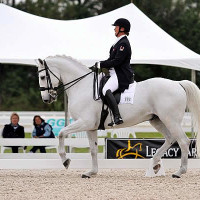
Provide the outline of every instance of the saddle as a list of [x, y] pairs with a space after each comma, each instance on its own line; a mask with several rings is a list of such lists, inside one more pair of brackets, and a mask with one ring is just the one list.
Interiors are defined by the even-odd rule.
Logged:
[[[106, 100], [102, 92], [102, 90], [104, 86], [110, 77], [108, 74], [107, 76], [105, 76], [101, 79], [99, 87], [99, 94], [102, 101], [103, 102], [102, 107], [101, 115], [100, 119], [100, 123], [98, 129], [99, 130], [105, 130], [105, 128], [104, 124], [107, 117], [109, 113], [108, 108], [109, 110], [108, 103], [107, 104]], [[113, 94], [116, 100], [117, 104], [119, 104], [120, 103], [121, 93], [119, 90], [116, 90]]]

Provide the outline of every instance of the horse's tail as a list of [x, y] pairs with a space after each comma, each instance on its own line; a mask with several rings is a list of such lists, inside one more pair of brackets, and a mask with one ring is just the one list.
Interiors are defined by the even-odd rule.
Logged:
[[197, 154], [199, 158], [200, 156], [200, 91], [198, 87], [193, 82], [185, 80], [179, 82], [184, 89], [185, 89], [187, 97], [187, 106], [189, 110], [191, 113], [194, 130], [194, 131], [196, 134], [196, 139], [197, 139], [196, 143], [197, 149]]

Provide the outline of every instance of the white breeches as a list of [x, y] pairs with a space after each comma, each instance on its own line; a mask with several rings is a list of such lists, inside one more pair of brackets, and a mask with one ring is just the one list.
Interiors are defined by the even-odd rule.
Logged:
[[103, 88], [102, 92], [105, 97], [106, 91], [110, 89], [112, 93], [117, 90], [119, 86], [118, 81], [118, 79], [116, 73], [112, 75], [111, 76], [106, 83]]

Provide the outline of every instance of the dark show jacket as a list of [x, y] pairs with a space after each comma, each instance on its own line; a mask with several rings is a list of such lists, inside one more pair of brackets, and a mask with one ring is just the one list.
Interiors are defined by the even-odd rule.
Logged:
[[52, 130], [52, 126], [49, 124], [45, 122], [42, 122], [41, 125], [37, 126], [35, 126], [36, 136], [39, 137], [44, 135], [45, 133], [45, 126], [49, 126], [51, 130], [50, 131], [50, 135], [49, 136], [45, 136], [45, 138], [55, 138], [54, 134]]
[[111, 47], [110, 51], [110, 55], [108, 59], [104, 61], [100, 61], [100, 67], [103, 68], [108, 68], [106, 69], [114, 68], [116, 72], [118, 78], [119, 86], [119, 91], [122, 92], [126, 89], [128, 89], [130, 83], [132, 83], [133, 79], [133, 70], [130, 65], [131, 55], [132, 53], [130, 44], [126, 36], [124, 36], [113, 46]]
[[4, 127], [3, 132], [2, 134], [3, 138], [23, 138], [25, 137], [24, 128], [23, 126], [18, 125], [18, 126], [15, 130], [11, 124], [6, 124]]

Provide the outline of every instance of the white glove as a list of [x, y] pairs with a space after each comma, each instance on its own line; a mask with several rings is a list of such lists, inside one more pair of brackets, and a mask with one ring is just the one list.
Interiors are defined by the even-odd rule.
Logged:
[[99, 70], [100, 68], [100, 62], [96, 62], [95, 64], [95, 68], [96, 66]]

